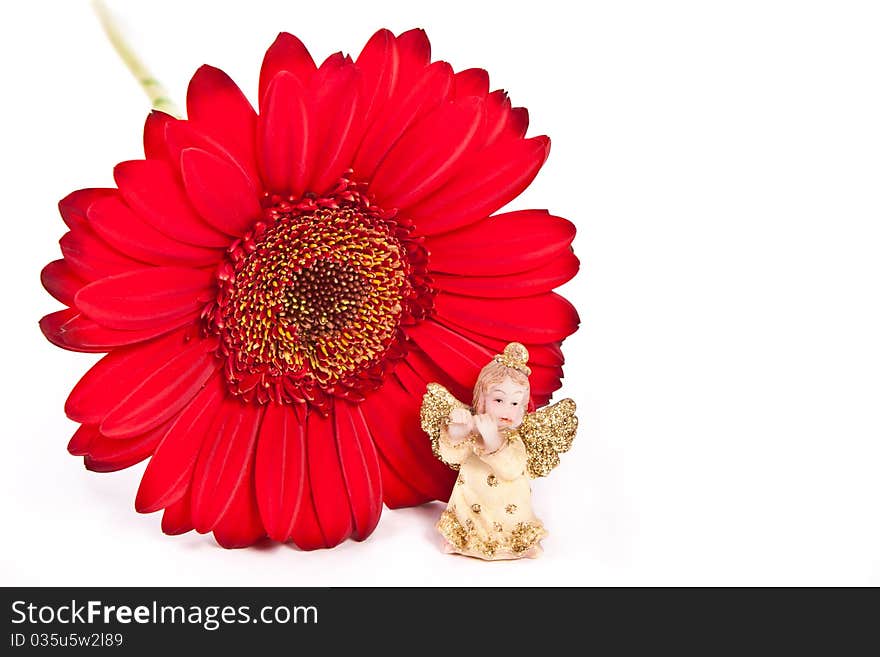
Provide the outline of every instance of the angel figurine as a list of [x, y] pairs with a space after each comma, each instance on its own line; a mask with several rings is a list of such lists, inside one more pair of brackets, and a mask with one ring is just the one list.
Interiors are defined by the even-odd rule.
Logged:
[[540, 542], [547, 534], [541, 522], [533, 515], [529, 479], [547, 475], [559, 462], [559, 454], [570, 449], [577, 427], [574, 400], [568, 399], [527, 414], [530, 401], [528, 350], [516, 342], [509, 344], [482, 369], [475, 383], [472, 408], [461, 402], [439, 383], [429, 383], [421, 407], [421, 426], [431, 439], [434, 454], [450, 467], [459, 471], [448, 505], [436, 525], [443, 538], [445, 551], [490, 560], [536, 557], [542, 552]]

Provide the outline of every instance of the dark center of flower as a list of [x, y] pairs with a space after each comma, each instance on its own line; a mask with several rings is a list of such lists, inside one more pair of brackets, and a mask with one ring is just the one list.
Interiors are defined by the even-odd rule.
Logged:
[[356, 400], [381, 385], [388, 361], [403, 356], [400, 326], [425, 316], [432, 306], [433, 293], [428, 284], [425, 249], [409, 235], [410, 229], [396, 218], [396, 213], [372, 206], [357, 186], [344, 180], [334, 194], [326, 198], [283, 199], [278, 197], [266, 198], [264, 215], [251, 232], [233, 244], [218, 272], [218, 296], [204, 311], [206, 332], [220, 337], [220, 354], [226, 361], [224, 370], [230, 391], [252, 402], [308, 402], [323, 410], [332, 395]]
[[[309, 267], [293, 273], [286, 288], [282, 292], [281, 308], [278, 312], [279, 318], [289, 318], [301, 340], [312, 347], [322, 341], [332, 341], [332, 336], [357, 324], [360, 318], [359, 311], [375, 289], [352, 263], [328, 259], [318, 259]], [[392, 294], [392, 302], [399, 306]], [[389, 313], [386, 317], [391, 317], [396, 313]], [[397, 279], [403, 279], [401, 274]]]

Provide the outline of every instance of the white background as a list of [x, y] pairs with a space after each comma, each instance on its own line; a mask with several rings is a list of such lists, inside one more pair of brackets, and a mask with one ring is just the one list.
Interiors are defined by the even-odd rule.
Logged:
[[38, 317], [59, 307], [39, 285], [39, 270], [59, 254], [57, 242], [64, 229], [54, 204], [74, 188], [111, 185], [113, 164], [141, 156], [141, 130], [148, 103], [109, 47], [85, 1], [3, 3], [0, 15], [2, 218], [2, 452], [0, 464], [2, 585], [880, 585], [880, 289], [880, 17], [875, 3], [827, 2], [393, 2], [151, 2], [110, 2], [146, 61], [182, 105], [188, 76], [203, 62], [221, 67], [237, 80], [253, 101], [263, 52], [281, 29], [300, 35], [318, 60], [339, 49], [356, 54], [376, 28], [426, 27], [437, 57], [460, 69], [480, 65], [532, 115], [530, 135], [550, 134], [554, 152], [533, 185], [511, 207], [546, 207], [576, 222], [581, 274], [561, 291], [579, 308], [583, 328], [564, 345], [568, 360], [563, 395], [576, 398], [583, 429], [554, 475], [534, 483], [534, 505], [551, 532], [539, 561], [486, 563], [442, 555], [432, 527], [442, 505], [386, 512], [369, 540], [309, 554], [285, 545], [227, 552], [206, 535], [163, 536], [158, 515], [136, 515], [132, 504], [144, 464], [115, 474], [88, 473], [64, 448], [75, 427], [62, 413], [67, 393], [96, 356], [64, 352], [47, 343], [37, 329]]

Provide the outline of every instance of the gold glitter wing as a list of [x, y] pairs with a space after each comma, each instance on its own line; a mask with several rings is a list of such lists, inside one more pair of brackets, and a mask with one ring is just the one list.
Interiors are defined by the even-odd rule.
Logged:
[[452, 410], [456, 408], [464, 408], [468, 410], [468, 406], [457, 399], [443, 386], [437, 383], [428, 383], [426, 392], [423, 399], [420, 411], [421, 426], [430, 438], [434, 455], [453, 469], [458, 469], [459, 465], [446, 462], [441, 456], [439, 450], [439, 442], [441, 431], [446, 424]]
[[564, 399], [556, 403], [540, 409], [533, 413], [527, 414], [518, 430], [520, 436], [527, 449], [527, 463], [530, 476], [534, 478], [546, 476], [559, 464], [559, 454], [570, 450], [578, 425], [575, 402], [571, 399]]

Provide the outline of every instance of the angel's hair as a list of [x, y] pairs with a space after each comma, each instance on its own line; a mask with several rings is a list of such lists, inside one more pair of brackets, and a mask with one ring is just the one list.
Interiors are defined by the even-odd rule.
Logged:
[[480, 372], [474, 387], [473, 404], [474, 411], [479, 414], [485, 412], [485, 397], [491, 386], [502, 382], [505, 378], [510, 377], [515, 383], [524, 387], [526, 392], [525, 398], [526, 406], [529, 407], [530, 393], [530, 386], [528, 377], [529, 369], [526, 364], [528, 359], [528, 352], [524, 346], [518, 343], [510, 343], [505, 348], [503, 354], [496, 355]]

